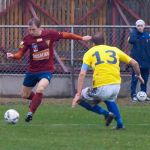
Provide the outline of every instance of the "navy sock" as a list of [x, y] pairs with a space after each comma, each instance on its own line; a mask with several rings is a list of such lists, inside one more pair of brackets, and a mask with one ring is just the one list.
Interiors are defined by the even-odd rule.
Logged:
[[120, 114], [119, 109], [115, 101], [105, 101], [105, 103], [109, 111], [113, 113], [115, 115], [115, 119], [117, 122], [117, 126], [122, 127], [123, 127], [123, 122]]
[[109, 112], [101, 107], [102, 106], [96, 105], [92, 107], [91, 105], [84, 101], [82, 101], [78, 104], [81, 106], [85, 108], [90, 111], [94, 112], [101, 115], [108, 116]]

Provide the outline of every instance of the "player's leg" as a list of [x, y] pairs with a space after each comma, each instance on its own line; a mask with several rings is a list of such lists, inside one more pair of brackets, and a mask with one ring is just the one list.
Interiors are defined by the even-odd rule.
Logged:
[[30, 122], [32, 119], [32, 117], [35, 112], [41, 103], [43, 97], [43, 93], [45, 89], [46, 89], [50, 82], [50, 80], [52, 76], [49, 74], [44, 73], [46, 74], [44, 75], [40, 75], [39, 79], [40, 78], [38, 85], [37, 86], [37, 87], [35, 95], [33, 97], [29, 107], [29, 113], [28, 111], [27, 116], [25, 120], [26, 122]]
[[29, 107], [30, 105], [30, 104], [32, 100], [32, 98], [33, 98], [35, 94], [32, 90], [33, 88], [32, 87], [28, 87], [23, 85], [22, 88], [21, 95], [23, 99], [28, 99], [29, 101]]
[[100, 105], [96, 104], [97, 105], [92, 105], [85, 101], [83, 100], [85, 99], [81, 99], [81, 102], [80, 100], [79, 105], [90, 111], [91, 111], [100, 115], [108, 116], [109, 114], [109, 112], [101, 107]]
[[81, 102], [80, 100], [79, 105], [88, 110], [89, 111], [93, 112], [99, 115], [103, 115], [106, 121], [105, 125], [108, 126], [110, 125], [114, 117], [113, 113], [106, 110], [99, 105], [97, 104], [93, 106], [94, 105], [91, 105], [87, 102], [81, 99]]
[[38, 83], [35, 94], [34, 95], [32, 98], [32, 100], [29, 107], [29, 113], [28, 111], [27, 116], [25, 120], [26, 122], [30, 122], [32, 119], [33, 113], [35, 113], [35, 112], [40, 104], [41, 104], [42, 99], [44, 90], [46, 89], [49, 84], [52, 77], [52, 74], [50, 72], [47, 72], [43, 73], [39, 73], [35, 75], [35, 77], [38, 82]]
[[141, 68], [141, 76], [142, 76], [144, 80], [144, 84], [141, 84], [141, 91], [147, 92], [147, 85], [149, 74], [149, 69], [145, 68]]
[[115, 115], [115, 119], [117, 123], [116, 129], [119, 129], [124, 128], [123, 122], [122, 118], [120, 114], [119, 108], [116, 103], [114, 98], [113, 100], [111, 100], [105, 101], [105, 103], [109, 111], [110, 111]]
[[133, 101], [136, 101], [137, 100], [136, 95], [136, 89], [138, 81], [138, 80], [135, 75], [134, 71], [132, 72], [131, 83], [131, 97]]
[[[27, 99], [29, 99], [30, 100], [29, 105], [30, 108], [30, 103], [31, 103], [33, 98], [35, 95], [35, 94], [32, 90], [35, 85], [37, 84], [38, 80], [37, 75], [35, 74], [29, 73], [28, 72], [25, 76], [23, 83], [22, 92], [22, 98]], [[32, 119], [32, 116], [31, 115], [28, 117], [28, 122], [29, 121], [33, 120]], [[25, 122], [26, 120], [27, 122], [26, 118], [27, 119], [26, 117]]]
[[35, 85], [36, 85], [38, 81], [36, 75], [31, 73], [27, 73], [25, 76], [23, 83], [21, 95], [22, 95], [22, 98], [32, 100], [32, 98], [33, 98], [35, 94], [32, 90]]
[[30, 109], [29, 107], [30, 112], [35, 113], [36, 110], [41, 103], [43, 95], [44, 90], [46, 89], [49, 84], [49, 80], [48, 80], [45, 78], [44, 78], [40, 80], [37, 86], [36, 92], [34, 96], [30, 105]]
[[104, 93], [102, 95], [105, 103], [109, 111], [113, 113], [115, 115], [115, 119], [117, 123], [117, 124], [116, 128], [119, 129], [124, 128], [122, 117], [121, 117], [119, 109], [116, 102], [115, 101], [120, 90], [120, 85], [118, 84], [114, 85], [112, 85], [104, 86], [103, 89]]
[[[92, 91], [90, 92], [87, 90], [90, 88], [86, 88], [84, 89], [83, 89], [82, 93], [82, 97], [79, 103], [79, 105], [88, 110], [89, 111], [91, 111], [97, 114], [102, 115], [106, 118], [106, 126], [109, 126], [111, 122], [113, 119], [113, 114], [110, 112], [106, 110], [99, 105], [98, 106], [99, 100], [95, 100], [93, 95], [93, 98], [92, 96], [93, 92], [95, 93], [97, 91]], [[90, 97], [89, 95], [90, 93]]]
[[32, 87], [28, 87], [23, 85], [22, 88], [22, 93], [21, 91], [22, 98], [32, 100], [33, 96], [35, 95], [33, 91], [32, 90], [33, 88]]
[[43, 97], [43, 93], [45, 89], [46, 89], [49, 84], [49, 80], [48, 80], [45, 78], [44, 78], [40, 80], [37, 86], [36, 92], [33, 98], [32, 99], [32, 100], [29, 107], [29, 113], [28, 111], [27, 116], [25, 120], [26, 122], [30, 122], [32, 119], [32, 117], [35, 112], [41, 103]]

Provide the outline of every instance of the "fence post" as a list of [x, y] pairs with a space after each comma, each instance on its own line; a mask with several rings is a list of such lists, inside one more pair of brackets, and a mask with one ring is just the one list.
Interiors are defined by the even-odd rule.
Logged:
[[[75, 94], [75, 77], [74, 64], [74, 40], [71, 40], [71, 60], [70, 58], [71, 62], [71, 96], [74, 96]], [[71, 32], [74, 33], [74, 28], [73, 25], [71, 28]]]

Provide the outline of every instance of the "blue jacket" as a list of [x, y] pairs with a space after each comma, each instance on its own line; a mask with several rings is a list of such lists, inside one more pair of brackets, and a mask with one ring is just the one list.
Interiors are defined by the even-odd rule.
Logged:
[[141, 68], [150, 68], [150, 35], [146, 32], [145, 31], [142, 33], [140, 33], [135, 27], [130, 34], [129, 41], [129, 43], [133, 45], [131, 52], [131, 57], [136, 60], [139, 64]]

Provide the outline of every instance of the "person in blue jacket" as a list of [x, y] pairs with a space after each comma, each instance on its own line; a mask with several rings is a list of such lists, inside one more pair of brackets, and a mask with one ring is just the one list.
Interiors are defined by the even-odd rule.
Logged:
[[[132, 44], [131, 57], [136, 60], [139, 64], [140, 66], [141, 74], [144, 80], [144, 84], [141, 84], [141, 91], [147, 92], [147, 83], [149, 74], [150, 62], [150, 35], [145, 30], [145, 23], [142, 19], [136, 21], [136, 26], [131, 32], [129, 38], [129, 43]], [[134, 71], [132, 72], [131, 87], [131, 97], [133, 101], [137, 101], [136, 92], [136, 88], [138, 80], [135, 75]]]

